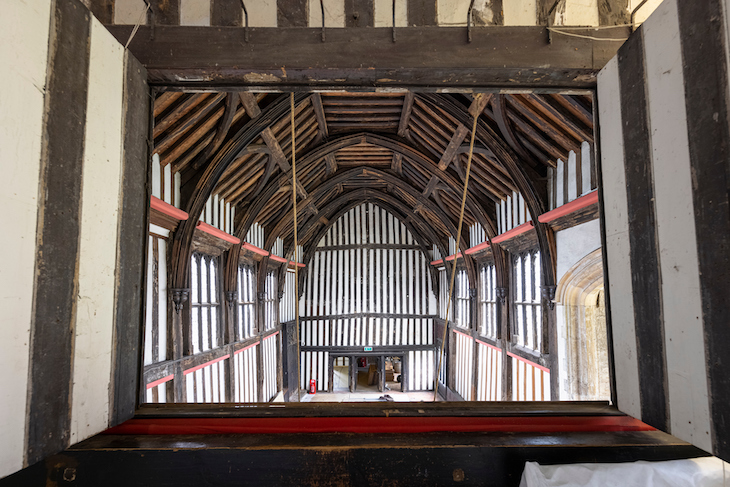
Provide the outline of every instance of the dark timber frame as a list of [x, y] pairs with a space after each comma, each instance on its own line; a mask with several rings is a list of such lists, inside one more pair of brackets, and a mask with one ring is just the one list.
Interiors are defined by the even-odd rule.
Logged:
[[[548, 93], [594, 87], [596, 71], [616, 52], [613, 43], [564, 37], [547, 46], [545, 28], [535, 27], [475, 30], [474, 41], [465, 48], [462, 29], [419, 27], [405, 29], [394, 57], [379, 57], [378, 50], [369, 48], [358, 54], [375, 69], [364, 70], [352, 64], [353, 55], [342, 56], [341, 46], [345, 43], [358, 49], [379, 44], [383, 29], [340, 29], [322, 44], [319, 29], [277, 29], [276, 41], [266, 35], [271, 29], [250, 29], [251, 46], [240, 47], [241, 29], [223, 28], [210, 32], [181, 27], [171, 29], [157, 25], [153, 38], [143, 25], [130, 46], [148, 69], [150, 82], [163, 90], [225, 88], [230, 98], [221, 127], [229, 128], [236, 109], [235, 90], [270, 88], [298, 91], [334, 87], [370, 91], [376, 86], [393, 86], [418, 90], [406, 97], [410, 112], [415, 100], [424, 107], [443, 112], [468, 127], [472, 116], [485, 113], [497, 120], [502, 134], [497, 134], [484, 119], [478, 123], [476, 151], [504, 170], [524, 196], [531, 214], [538, 215], [544, 213], [547, 189], [543, 178], [533, 170], [535, 149], [528, 149], [507, 122], [504, 96], [487, 96], [472, 107], [428, 93], [440, 87], [480, 87], [482, 91], [495, 91], [509, 83], [519, 82], [526, 89]], [[406, 223], [419, 244], [435, 242], [444, 256], [446, 244], [417, 213], [427, 211], [454, 235], [455, 228], [438, 197], [438, 190], [458, 195], [462, 182], [443, 170], [444, 164], [417, 147], [404, 129], [409, 123], [401, 118], [398, 136], [370, 133], [341, 135], [328, 133], [321, 96], [298, 93], [297, 105], [311, 104], [325, 139], [310, 152], [298, 157], [300, 168], [325, 159], [329, 176], [320, 186], [299, 191], [305, 208], [299, 234], [312, 237], [305, 246], [305, 263], [328, 226], [354, 201], [375, 201]], [[272, 161], [282, 150], [267, 129], [287, 112], [284, 96], [259, 110], [252, 95], [240, 95], [250, 120], [230, 141], [210, 150], [195, 165], [200, 165], [198, 180], [188, 180], [187, 205], [191, 218], [174, 233], [172, 279], [175, 289], [187, 289], [188, 255], [195, 223], [205, 203], [225, 169], [240, 153], [262, 149], [247, 147], [260, 135], [265, 139], [270, 157], [266, 177], [235, 221], [236, 235], [242, 239], [264, 206], [291, 177], [289, 168], [280, 163], [282, 174], [269, 179]], [[364, 141], [395, 152], [390, 172], [367, 167], [338, 171], [333, 152]], [[547, 309], [555, 284], [554, 238], [549, 226], [536, 223], [535, 235], [543, 258], [543, 309]], [[400, 179], [404, 157], [426, 169], [437, 177], [430, 181], [423, 195]], [[431, 66], [410, 66], [407, 53], [420, 49], [420, 38], [426, 35], [438, 38], [439, 51], [430, 60]], [[491, 215], [482, 209], [483, 203], [470, 196], [466, 204], [491, 239], [497, 232]], [[387, 187], [385, 191], [373, 188], [341, 192], [342, 184], [360, 177], [376, 177]], [[499, 244], [492, 247], [499, 284], [508, 289], [509, 264]], [[233, 276], [242, 247], [232, 246], [226, 264], [224, 291], [234, 290]], [[471, 48], [494, 50], [496, 46], [519, 46], [522, 58], [516, 59], [499, 49], [494, 57], [471, 56]], [[266, 241], [267, 249], [276, 236], [283, 236], [292, 232], [288, 202], [277, 226]], [[477, 287], [477, 269], [472, 255], [461, 260], [468, 270], [471, 290]], [[336, 188], [340, 194], [320, 208], [314, 204], [317, 195]], [[209, 49], [198, 49], [204, 32], [205, 41], [222, 47], [211, 60]], [[259, 292], [265, 270], [271, 266], [268, 256], [259, 263]], [[129, 29], [125, 26], [109, 26], [115, 36], [126, 39]], [[517, 66], [538, 64], [546, 67], [526, 73]], [[502, 323], [507, 322], [508, 306], [498, 305]], [[282, 286], [286, 266], [279, 266], [278, 285]], [[554, 327], [554, 313], [548, 313], [544, 325]], [[509, 329], [500, 330], [500, 340], [509, 340]], [[418, 201], [414, 213], [404, 198]], [[285, 244], [285, 256], [293, 253], [291, 242]], [[283, 54], [281, 45], [297, 46]], [[548, 357], [553, 355], [552, 347], [541, 351]], [[236, 50], [224, 49], [227, 44], [240, 46]], [[287, 71], [267, 68], [281, 64]], [[191, 46], [184, 52], [176, 50], [182, 45]], [[328, 59], [326, 69], [317, 59]], [[456, 154], [462, 154], [465, 148], [456, 146]], [[285, 335], [291, 327], [282, 324]], [[399, 66], [397, 75], [390, 66]], [[300, 277], [303, 283], [307, 268]]]

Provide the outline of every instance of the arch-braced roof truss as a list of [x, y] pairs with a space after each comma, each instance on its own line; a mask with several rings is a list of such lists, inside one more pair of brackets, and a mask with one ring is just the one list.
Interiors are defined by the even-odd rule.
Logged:
[[[489, 237], [495, 236], [494, 203], [507, 198], [514, 191], [535, 193], [531, 212], [539, 211], [546, 189], [546, 171], [560, 158], [567, 159], [569, 151], [579, 151], [582, 141], [594, 142], [591, 99], [589, 95], [525, 94], [441, 95], [405, 93], [348, 93], [298, 94], [294, 111], [300, 243], [306, 248], [338, 209], [352, 203], [354, 197], [387, 198], [392, 206], [409, 208], [408, 218], [418, 218], [432, 230], [423, 245], [439, 244], [457, 231], [470, 134], [470, 116], [480, 116], [464, 217], [463, 242], [470, 224], [480, 222]], [[196, 220], [208, 195], [217, 194], [238, 208], [235, 234], [242, 238], [255, 221], [267, 229], [267, 246], [280, 236], [288, 249], [292, 249], [293, 220], [291, 194], [292, 131], [291, 116], [285, 97], [277, 94], [162, 92], [155, 97], [153, 141], [163, 164], [171, 164], [173, 172], [180, 172], [184, 207]]]

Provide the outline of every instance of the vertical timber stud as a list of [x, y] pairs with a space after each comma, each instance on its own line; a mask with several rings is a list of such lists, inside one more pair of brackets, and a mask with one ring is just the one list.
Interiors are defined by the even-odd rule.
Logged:
[[78, 283], [78, 264], [81, 206], [81, 191], [90, 50], [90, 12], [78, 2], [57, 1], [53, 11], [50, 30], [49, 66], [45, 102], [44, 143], [41, 154], [40, 195], [37, 234], [34, 290], [31, 328], [29, 390], [26, 423], [25, 465], [30, 465], [67, 447], [70, 438], [73, 341]]
[[408, 2], [407, 10], [409, 26], [433, 26], [437, 25], [437, 11], [436, 0], [407, 0]]
[[502, 382], [501, 400], [506, 401], [512, 400], [512, 363], [511, 359], [507, 354], [507, 344], [511, 341], [510, 324], [510, 282], [509, 278], [510, 274], [510, 254], [498, 245], [491, 245], [495, 264], [495, 270], [497, 282], [496, 291], [497, 299], [498, 339], [498, 343], [501, 350], [502, 372]]
[[89, 8], [96, 18], [102, 23], [106, 25], [113, 24], [114, 14], [114, 0], [90, 0]]
[[[478, 282], [475, 283], [477, 288], [469, 288], [470, 316], [470, 328], [472, 340], [472, 375], [470, 396], [467, 400], [477, 401], [477, 383], [479, 375], [478, 346], [477, 340], [480, 320], [479, 317], [480, 313], [478, 304], [477, 303], [477, 297]], [[479, 272], [477, 270], [477, 280], [479, 276]]]
[[265, 301], [266, 297], [265, 288], [265, 284], [268, 267], [269, 257], [265, 256], [259, 264], [257, 279], [256, 322], [256, 331], [260, 343], [257, 347], [257, 353], [256, 357], [257, 363], [257, 389], [258, 391], [257, 402], [263, 402], [264, 376], [264, 362], [263, 358], [264, 352], [264, 347], [263, 336], [265, 329]]
[[668, 411], [666, 361], [664, 346], [664, 329], [662, 311], [661, 281], [656, 233], [656, 223], [650, 141], [646, 134], [650, 134], [647, 106], [643, 38], [643, 29], [639, 29], [621, 48], [618, 52], [621, 111], [625, 129], [623, 133], [626, 180], [631, 182], [627, 187], [627, 202], [629, 225], [630, 258], [631, 266], [636, 334], [642, 421], [662, 431], [668, 431], [669, 425]]
[[372, 27], [374, 24], [374, 0], [345, 0], [345, 23], [346, 27]]
[[598, 5], [599, 25], [604, 26], [608, 26], [628, 24], [630, 21], [629, 4], [629, 0], [598, 0]]
[[140, 383], [143, 306], [145, 275], [145, 257], [147, 253], [148, 203], [152, 189], [148, 183], [149, 162], [148, 137], [151, 94], [146, 82], [147, 76], [146, 69], [126, 50], [125, 56], [124, 109], [124, 142], [122, 158], [123, 170], [122, 202], [120, 210], [117, 251], [115, 304], [113, 382], [110, 424], [115, 425], [132, 417], [135, 411]]
[[240, 0], [211, 0], [211, 26], [233, 26], [237, 27], [242, 25], [242, 9]]
[[713, 453], [726, 461], [730, 461], [730, 360], [727, 353], [730, 348], [730, 332], [727, 325], [730, 320], [730, 308], [727, 303], [730, 262], [730, 226], [728, 193], [730, 146], [727, 91], [728, 81], [722, 2], [712, 0], [695, 4], [677, 3], [682, 53], [690, 159], [694, 185], [693, 190], [696, 238], [699, 264], [708, 388], [710, 399], [710, 417], [712, 428]]
[[150, 0], [151, 11], [148, 14], [151, 19], [150, 24], [163, 25], [180, 25], [180, 0]]
[[225, 372], [227, 378], [226, 385], [227, 402], [233, 402], [235, 397], [235, 361], [234, 359], [236, 335], [235, 331], [236, 327], [237, 300], [237, 286], [235, 285], [237, 276], [238, 266], [237, 266], [241, 244], [237, 244], [232, 247], [222, 255], [221, 267], [225, 270], [222, 274], [224, 295], [225, 295], [225, 305], [223, 310], [224, 316], [225, 330], [223, 342], [224, 346], [228, 347], [230, 357], [227, 361], [227, 366]]
[[308, 23], [308, 0], [277, 0], [277, 27], [307, 27]]

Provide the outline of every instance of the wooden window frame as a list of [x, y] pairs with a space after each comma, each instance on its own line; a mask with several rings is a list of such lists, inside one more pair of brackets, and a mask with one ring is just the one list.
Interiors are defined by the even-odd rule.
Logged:
[[[525, 352], [527, 356], [540, 357], [543, 338], [542, 328], [544, 324], [541, 296], [542, 271], [540, 264], [540, 250], [536, 246], [517, 253], [510, 254], [510, 297], [509, 301], [510, 311], [510, 343], [512, 348]], [[527, 256], [529, 256], [530, 266], [534, 277], [529, 283], [524, 266]], [[520, 307], [523, 312], [529, 310], [532, 318], [529, 323], [526, 319], [520, 320]], [[530, 300], [525, 300], [525, 289], [530, 285]], [[532, 343], [528, 343], [528, 338], [532, 332]]]

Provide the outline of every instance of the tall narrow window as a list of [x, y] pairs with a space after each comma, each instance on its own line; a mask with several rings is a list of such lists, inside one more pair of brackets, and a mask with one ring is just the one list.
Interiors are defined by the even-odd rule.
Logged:
[[273, 329], [277, 324], [276, 305], [277, 283], [277, 279], [274, 272], [269, 272], [265, 278], [264, 307], [264, 329], [267, 330]]
[[255, 293], [254, 289], [255, 283], [255, 272], [253, 267], [248, 265], [239, 265], [238, 270], [237, 282], [238, 300], [236, 321], [237, 325], [236, 332], [238, 341], [252, 337], [255, 333]]
[[219, 314], [220, 303], [219, 292], [218, 262], [217, 258], [194, 252], [191, 259], [191, 325], [190, 334], [193, 354], [219, 347], [222, 342]]
[[481, 267], [480, 271], [479, 288], [479, 304], [481, 313], [480, 320], [479, 334], [496, 340], [497, 336], [496, 288], [496, 272], [494, 264], [488, 264]]
[[458, 326], [464, 328], [469, 328], [469, 313], [470, 309], [469, 302], [469, 290], [468, 275], [466, 270], [457, 270], [457, 274], [455, 278], [454, 301], [454, 323]]
[[538, 352], [540, 351], [542, 335], [542, 314], [540, 298], [540, 254], [538, 250], [534, 249], [520, 254], [513, 257], [513, 292], [514, 300], [513, 340], [515, 344]]

